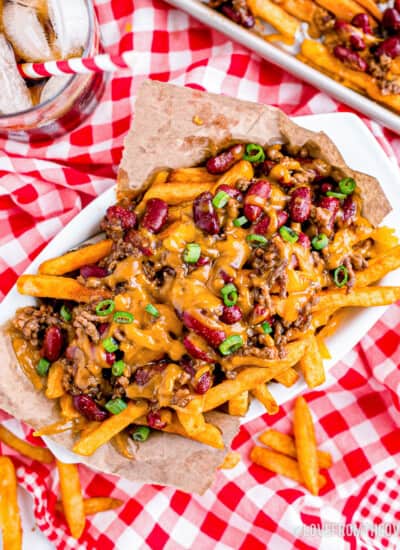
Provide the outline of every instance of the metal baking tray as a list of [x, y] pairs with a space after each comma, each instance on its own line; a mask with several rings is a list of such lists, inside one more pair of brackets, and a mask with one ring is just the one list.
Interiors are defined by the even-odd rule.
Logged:
[[285, 46], [269, 43], [253, 32], [245, 29], [209, 7], [203, 2], [199, 0], [167, 0], [168, 3], [185, 11], [205, 24], [211, 26], [255, 52], [262, 57], [330, 95], [394, 131], [400, 135], [400, 117], [395, 113], [391, 111], [360, 94], [346, 87], [338, 82], [298, 60]]

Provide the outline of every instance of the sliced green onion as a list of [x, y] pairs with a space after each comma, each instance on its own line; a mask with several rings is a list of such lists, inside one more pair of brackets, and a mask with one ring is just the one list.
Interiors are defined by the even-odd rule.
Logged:
[[110, 314], [114, 311], [115, 307], [115, 304], [113, 300], [109, 299], [108, 300], [104, 300], [100, 302], [99, 303], [96, 307], [96, 314], [100, 316], [106, 316]]
[[143, 442], [147, 440], [150, 434], [150, 428], [146, 426], [137, 426], [131, 434], [131, 436], [134, 441]]
[[145, 307], [145, 311], [151, 315], [155, 317], [159, 317], [160, 315], [159, 311], [151, 304], [149, 304]]
[[342, 200], [345, 199], [347, 195], [345, 194], [336, 192], [328, 191], [325, 196], [332, 197]]
[[199, 244], [195, 243], [191, 243], [186, 245], [183, 255], [183, 258], [184, 262], [189, 263], [197, 263], [201, 255], [201, 248]]
[[120, 398], [116, 398], [107, 402], [104, 407], [111, 413], [115, 415], [116, 415], [120, 413], [127, 408], [127, 404]]
[[246, 147], [246, 151], [244, 157], [243, 155], [243, 159], [248, 161], [252, 163], [262, 162], [266, 159], [265, 154], [263, 147], [257, 144], [248, 144]]
[[264, 237], [261, 235], [255, 234], [251, 234], [247, 236], [246, 239], [251, 245], [260, 246], [265, 246], [268, 242], [268, 240]]
[[233, 225], [236, 227], [240, 227], [244, 225], [250, 221], [245, 217], [247, 216], [240, 216], [233, 221]]
[[215, 196], [212, 201], [213, 206], [216, 208], [223, 208], [228, 202], [230, 198], [229, 194], [224, 191], [219, 191]]
[[242, 347], [244, 342], [242, 336], [238, 335], [234, 335], [230, 336], [226, 339], [220, 344], [219, 349], [220, 353], [225, 356], [233, 353]]
[[122, 311], [118, 311], [114, 313], [113, 317], [113, 321], [119, 324], [129, 324], [133, 322], [134, 320], [134, 315], [128, 312]]
[[329, 243], [328, 238], [325, 234], [319, 234], [312, 239], [312, 245], [315, 250], [321, 250], [325, 248], [328, 244]]
[[36, 368], [37, 373], [41, 376], [45, 376], [48, 372], [50, 365], [50, 361], [44, 358], [41, 358]]
[[290, 228], [286, 226], [282, 226], [279, 230], [281, 236], [283, 240], [284, 240], [291, 243], [295, 243], [299, 239], [299, 235], [293, 230]]
[[64, 321], [68, 322], [71, 321], [72, 317], [71, 311], [70, 310], [67, 306], [63, 305], [62, 306], [60, 310], [60, 314]]
[[340, 266], [334, 270], [333, 277], [335, 285], [340, 288], [346, 285], [349, 279], [349, 273], [347, 268], [343, 265]]
[[117, 377], [122, 375], [125, 369], [125, 365], [124, 361], [121, 360], [115, 361], [112, 366], [112, 374]]
[[112, 337], [108, 337], [102, 341], [102, 345], [105, 350], [106, 351], [112, 353], [118, 350], [119, 348], [117, 341], [113, 338]]
[[234, 306], [237, 302], [238, 298], [238, 294], [237, 289], [234, 284], [230, 283], [222, 287], [221, 291], [222, 297], [223, 295], [224, 304], [229, 307]]
[[348, 177], [339, 181], [339, 188], [342, 194], [349, 195], [354, 192], [354, 191], [356, 187], [356, 183], [354, 179], [350, 177]]
[[272, 328], [270, 323], [268, 322], [263, 322], [261, 326], [265, 334], [271, 334], [272, 332]]

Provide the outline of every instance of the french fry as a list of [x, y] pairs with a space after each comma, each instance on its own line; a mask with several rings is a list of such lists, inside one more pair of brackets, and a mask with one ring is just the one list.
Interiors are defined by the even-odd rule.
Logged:
[[198, 183], [192, 185], [189, 183], [176, 182], [167, 184], [154, 185], [147, 191], [142, 200], [137, 207], [135, 211], [139, 214], [144, 212], [147, 201], [152, 198], [158, 198], [163, 200], [170, 205], [178, 205], [189, 201], [193, 201], [198, 195], [211, 189], [213, 184], [212, 182]]
[[[298, 462], [292, 458], [272, 450], [257, 446], [254, 446], [250, 454], [250, 459], [255, 463], [275, 473], [283, 475], [299, 483], [304, 484], [304, 480], [300, 471]], [[317, 479], [318, 485], [318, 489], [321, 489], [326, 483], [326, 478], [319, 473]]]
[[128, 434], [124, 432], [120, 432], [112, 438], [111, 443], [116, 450], [117, 450], [119, 454], [130, 460], [135, 458], [131, 452], [128, 438]]
[[80, 413], [77, 411], [73, 404], [73, 398], [70, 394], [65, 394], [60, 397], [59, 403], [61, 411], [62, 416], [67, 419], [75, 419], [81, 417]]
[[355, 307], [360, 306], [365, 307], [390, 305], [400, 299], [400, 287], [368, 287], [366, 288], [356, 288], [347, 294], [346, 289], [340, 290], [331, 290], [325, 291], [319, 294], [319, 302], [315, 307], [314, 311], [320, 311], [325, 309], [338, 309], [344, 307]]
[[294, 431], [296, 450], [299, 469], [305, 485], [312, 494], [317, 495], [319, 487], [318, 477], [319, 473], [316, 442], [314, 428], [310, 411], [304, 398], [301, 396], [295, 400], [294, 415]]
[[63, 385], [64, 367], [61, 361], [55, 361], [51, 366], [49, 370], [46, 389], [45, 394], [48, 399], [55, 399], [59, 398], [63, 396], [65, 392]]
[[[297, 453], [293, 437], [290, 436], [273, 429], [269, 429], [261, 434], [258, 439], [264, 444], [276, 451], [293, 458], [297, 458]], [[317, 450], [317, 455], [319, 468], [330, 468], [332, 465], [332, 458], [329, 452]]]
[[300, 360], [299, 365], [300, 369], [309, 388], [314, 388], [324, 383], [325, 381], [325, 372], [323, 362], [317, 341], [315, 337], [311, 337], [309, 341], [307, 351]]
[[230, 415], [235, 416], [243, 416], [247, 413], [249, 406], [249, 391], [245, 391], [228, 401], [228, 411]]
[[275, 4], [279, 4], [286, 12], [298, 19], [305, 22], [312, 23], [314, 18], [317, 7], [312, 0], [273, 0]]
[[117, 434], [127, 427], [127, 426], [135, 421], [135, 419], [147, 413], [148, 409], [148, 405], [144, 402], [139, 401], [137, 404], [133, 402], [129, 402], [126, 409], [120, 413], [112, 416], [101, 423], [99, 427], [80, 439], [74, 446], [73, 451], [84, 456], [91, 456], [100, 446], [109, 441]]
[[275, 377], [275, 380], [286, 387], [290, 387], [294, 385], [298, 380], [299, 379], [299, 375], [297, 371], [293, 368], [291, 368], [284, 371]]
[[382, 19], [382, 13], [374, 1], [375, 0], [356, 0], [356, 4], [357, 3], [364, 8], [369, 11], [371, 15], [379, 21], [383, 20]]
[[3, 550], [22, 550], [22, 535], [21, 520], [17, 497], [17, 484], [15, 468], [11, 460], [7, 457], [0, 457], [0, 524], [2, 535]]
[[212, 192], [215, 193], [216, 189], [221, 185], [227, 185], [232, 187], [236, 184], [239, 179], [251, 180], [254, 176], [254, 172], [252, 164], [248, 161], [242, 160], [233, 165], [228, 171], [219, 178], [212, 188]]
[[216, 181], [219, 176], [212, 174], [205, 168], [201, 167], [195, 168], [183, 168], [172, 170], [170, 174], [169, 173], [168, 183], [187, 183], [191, 184], [198, 183], [212, 183]]
[[279, 411], [279, 406], [265, 383], [261, 384], [252, 390], [252, 395], [262, 403], [265, 408], [267, 413], [271, 415], [275, 414]]
[[17, 282], [17, 289], [21, 294], [35, 297], [46, 298], [52, 298], [86, 303], [97, 298], [105, 298], [110, 296], [110, 292], [106, 290], [101, 290], [93, 288], [88, 288], [82, 285], [75, 280], [71, 278], [49, 275], [22, 275]]
[[193, 436], [198, 433], [203, 432], [206, 426], [205, 418], [202, 413], [197, 414], [193, 414], [187, 413], [183, 410], [178, 410], [177, 414], [179, 421], [188, 435]]
[[356, 15], [362, 11], [356, 1], [352, 0], [315, 0], [317, 4], [331, 12], [338, 18], [350, 22], [353, 18]]
[[66, 464], [56, 460], [59, 475], [61, 499], [65, 517], [71, 533], [72, 537], [78, 540], [82, 534], [86, 522], [83, 498], [81, 488], [78, 469], [75, 464]]
[[42, 463], [49, 464], [53, 462], [54, 458], [53, 454], [46, 448], [36, 446], [32, 445], [16, 436], [4, 426], [0, 424], [0, 440], [9, 447], [13, 449], [23, 455], [31, 459]]
[[219, 467], [219, 469], [233, 469], [239, 463], [241, 459], [241, 455], [237, 452], [229, 452], [225, 457], [222, 463]]
[[272, 25], [279, 33], [288, 38], [294, 39], [297, 33], [300, 28], [300, 24], [299, 20], [290, 15], [283, 9], [269, 0], [247, 0], [248, 6], [255, 17], [258, 17]]
[[[92, 515], [98, 513], [115, 509], [120, 507], [125, 503], [118, 499], [107, 497], [92, 497], [83, 500], [84, 510], [85, 516]], [[56, 511], [59, 513], [64, 514], [62, 502], [56, 502]]]
[[369, 261], [367, 268], [361, 271], [357, 271], [355, 274], [355, 287], [366, 287], [378, 281], [388, 273], [400, 267], [400, 246], [397, 246], [382, 255], [380, 255]]
[[109, 239], [100, 241], [73, 251], [61, 256], [43, 262], [39, 267], [38, 273], [48, 275], [62, 275], [76, 270], [85, 265], [97, 263], [111, 252], [113, 241]]

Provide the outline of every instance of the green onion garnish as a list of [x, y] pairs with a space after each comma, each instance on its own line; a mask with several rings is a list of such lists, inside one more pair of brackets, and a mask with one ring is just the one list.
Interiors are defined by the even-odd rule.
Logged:
[[183, 253], [183, 258], [184, 262], [193, 264], [198, 262], [197, 261], [199, 260], [201, 253], [201, 248], [199, 244], [195, 243], [189, 243], [191, 244], [187, 244]]
[[115, 415], [116, 415], [120, 413], [127, 408], [127, 404], [120, 398], [116, 398], [107, 402], [104, 407], [111, 413]]
[[212, 201], [213, 206], [216, 208], [223, 208], [228, 202], [230, 198], [229, 194], [224, 191], [219, 191], [215, 196]]
[[225, 356], [233, 353], [242, 347], [244, 342], [242, 336], [238, 335], [234, 335], [230, 336], [226, 339], [220, 344], [219, 349], [220, 353]]
[[234, 306], [237, 302], [238, 298], [238, 294], [237, 289], [234, 284], [230, 283], [226, 285], [221, 289], [221, 294], [223, 298], [224, 302], [225, 305], [229, 307]]
[[329, 243], [328, 238], [325, 234], [319, 234], [312, 239], [312, 245], [315, 250], [321, 250], [325, 248], [328, 244]]
[[69, 322], [70, 320], [71, 322], [72, 316], [71, 312], [69, 308], [63, 304], [60, 310], [60, 314], [64, 321]]
[[249, 220], [244, 216], [240, 216], [233, 221], [233, 225], [236, 227], [240, 227], [246, 224]]
[[112, 366], [112, 374], [117, 377], [122, 375], [125, 369], [125, 365], [124, 361], [121, 360], [115, 361]]
[[356, 183], [354, 179], [350, 177], [348, 177], [339, 181], [339, 188], [342, 194], [349, 195], [354, 192], [354, 191], [356, 187]]
[[345, 199], [347, 195], [345, 194], [336, 192], [328, 191], [325, 196], [332, 197], [342, 200]]
[[265, 154], [263, 147], [257, 144], [248, 144], [246, 147], [246, 151], [244, 157], [243, 155], [243, 159], [248, 161], [252, 163], [262, 162], [266, 159]]
[[271, 334], [272, 332], [272, 328], [270, 323], [268, 322], [263, 322], [261, 326], [265, 334]]
[[151, 304], [149, 304], [145, 307], [145, 311], [151, 315], [155, 317], [159, 317], [160, 315], [159, 311]]
[[36, 368], [37, 373], [41, 376], [45, 376], [48, 372], [50, 365], [50, 361], [44, 358], [41, 358]]
[[147, 440], [150, 434], [150, 428], [146, 426], [137, 426], [131, 434], [131, 436], [134, 441], [143, 442]]
[[100, 316], [106, 316], [110, 314], [114, 311], [115, 307], [115, 304], [113, 300], [109, 299], [108, 300], [104, 300], [98, 303], [96, 307], [96, 314]]
[[246, 239], [251, 245], [260, 246], [265, 246], [268, 242], [268, 240], [264, 237], [260, 235], [256, 234], [251, 234], [247, 236]]
[[131, 313], [123, 311], [118, 311], [116, 312], [115, 312], [113, 317], [113, 321], [119, 324], [129, 324], [133, 322], [134, 321], [134, 317]]
[[119, 348], [117, 341], [113, 338], [112, 337], [108, 337], [102, 341], [102, 345], [105, 351], [112, 353], [118, 350]]
[[279, 230], [281, 236], [283, 240], [288, 241], [286, 242], [294, 243], [299, 239], [299, 235], [293, 230], [290, 228], [286, 226], [282, 226]]
[[343, 265], [340, 266], [334, 270], [333, 277], [335, 285], [340, 288], [346, 285], [348, 281], [349, 277], [349, 273], [347, 268]]

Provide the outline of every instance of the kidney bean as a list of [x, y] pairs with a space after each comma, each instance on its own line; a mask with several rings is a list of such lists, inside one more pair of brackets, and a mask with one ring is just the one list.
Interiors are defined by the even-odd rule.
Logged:
[[119, 205], [115, 205], [108, 208], [106, 212], [106, 216], [109, 221], [114, 222], [119, 222], [124, 230], [136, 227], [137, 217], [135, 213], [127, 208]]
[[205, 393], [211, 388], [212, 384], [212, 379], [211, 372], [207, 371], [200, 377], [195, 388], [196, 393], [200, 394], [204, 394]]
[[379, 46], [376, 51], [376, 55], [379, 57], [385, 55], [391, 58], [396, 58], [394, 57], [400, 56], [400, 36], [394, 36], [389, 38], [388, 38], [382, 42]]
[[107, 363], [107, 364], [112, 365], [116, 360], [116, 358], [115, 353], [110, 352], [106, 352], [105, 355], [105, 359]]
[[150, 241], [146, 238], [138, 231], [134, 229], [132, 229], [127, 232], [125, 236], [124, 241], [132, 244], [136, 248], [140, 250], [144, 255], [148, 256], [152, 256], [152, 250], [150, 247]]
[[225, 172], [230, 168], [239, 160], [243, 157], [245, 150], [245, 146], [241, 144], [238, 144], [231, 147], [227, 150], [214, 157], [211, 158], [207, 161], [206, 166], [207, 170], [212, 174], [221, 174]]
[[335, 29], [339, 36], [345, 43], [349, 42], [351, 46], [354, 50], [360, 51], [365, 50], [366, 46], [365, 42], [363, 38], [360, 34], [357, 34], [352, 26], [345, 21], [338, 19], [335, 22]]
[[107, 331], [109, 327], [109, 323], [100, 323], [97, 327], [101, 337], [102, 336], [107, 332]]
[[299, 232], [299, 237], [297, 242], [305, 248], [310, 248], [311, 244], [309, 237], [305, 234], [301, 232], [300, 234]]
[[340, 19], [336, 19], [334, 26], [335, 31], [339, 33], [347, 33], [351, 32], [351, 26], [345, 21]]
[[55, 361], [60, 357], [62, 350], [64, 339], [62, 332], [60, 328], [56, 326], [51, 326], [46, 329], [42, 349], [42, 356], [51, 362]]
[[368, 68], [368, 64], [359, 54], [344, 46], [340, 45], [334, 47], [333, 53], [336, 58], [350, 66], [352, 69], [361, 71], [362, 72], [366, 72]]
[[241, 8], [239, 12], [239, 10], [235, 10], [234, 7], [228, 4], [224, 4], [221, 8], [222, 13], [230, 19], [236, 23], [246, 28], [252, 28], [255, 24], [255, 20], [253, 16], [247, 8]]
[[227, 193], [230, 197], [240, 201], [244, 198], [241, 192], [237, 189], [228, 185], [224, 184], [222, 184], [216, 189], [215, 196], [220, 191]]
[[304, 222], [308, 219], [310, 215], [311, 205], [311, 193], [310, 188], [306, 187], [297, 187], [291, 194], [288, 208], [291, 219], [295, 222], [300, 223]]
[[233, 283], [234, 279], [233, 277], [227, 274], [224, 270], [220, 270], [219, 273], [220, 277], [221, 277], [225, 284]]
[[261, 235], [265, 235], [268, 229], [270, 223], [270, 219], [268, 215], [263, 215], [259, 220], [254, 226], [252, 230], [253, 233]]
[[364, 51], [366, 48], [366, 44], [363, 38], [363, 37], [358, 34], [351, 34], [349, 37], [349, 41], [352, 48], [353, 49], [357, 51]]
[[200, 256], [199, 260], [195, 263], [196, 267], [202, 267], [209, 264], [210, 263], [210, 259], [208, 257], [204, 256]]
[[222, 330], [214, 329], [205, 325], [200, 321], [195, 318], [187, 312], [183, 312], [183, 323], [189, 330], [193, 330], [197, 334], [203, 337], [210, 345], [214, 347], [218, 347], [226, 338], [226, 333]]
[[167, 221], [168, 217], [168, 206], [166, 202], [157, 198], [153, 198], [148, 200], [146, 207], [145, 213], [142, 220], [142, 226], [146, 229], [152, 233], [158, 233], [163, 227]]
[[220, 227], [217, 215], [212, 204], [213, 195], [209, 192], [204, 192], [195, 198], [193, 205], [193, 217], [196, 225], [206, 233], [214, 235], [219, 233]]
[[373, 33], [368, 15], [365, 13], [359, 13], [354, 16], [351, 22], [353, 26], [360, 28], [364, 33], [369, 34], [373, 34]]
[[400, 30], [400, 13], [397, 9], [393, 8], [387, 8], [383, 13], [382, 24], [383, 28], [391, 32], [396, 32]]
[[187, 358], [189, 357], [185, 357], [179, 361], [179, 365], [183, 368], [183, 370], [193, 378], [195, 376], [196, 372], [196, 371], [191, 362], [191, 359]]
[[395, 0], [394, 3], [394, 7], [399, 13], [400, 11], [400, 0]]
[[108, 413], [100, 408], [91, 397], [82, 394], [73, 397], [73, 402], [75, 409], [89, 420], [94, 421], [101, 422], [108, 418]]
[[246, 195], [244, 202], [244, 214], [250, 222], [254, 222], [258, 220], [262, 213], [262, 207], [257, 205], [250, 204], [251, 200], [251, 197], [257, 197], [261, 199], [264, 204], [270, 196], [271, 192], [271, 187], [270, 183], [266, 180], [261, 180], [252, 184], [249, 188]]
[[135, 372], [134, 376], [134, 380], [136, 384], [142, 386], [149, 382], [151, 375], [150, 370], [146, 368], [138, 368]]
[[108, 273], [107, 269], [101, 267], [93, 264], [89, 265], [83, 266], [80, 269], [80, 275], [85, 278], [94, 277], [101, 278], [105, 277], [109, 274]]
[[221, 321], [226, 324], [230, 325], [234, 324], [238, 322], [242, 319], [242, 313], [240, 309], [237, 305], [233, 306], [225, 306], [224, 305], [222, 314], [220, 317]]
[[325, 194], [328, 192], [333, 190], [333, 184], [332, 184], [328, 182], [323, 182], [320, 187], [321, 193]]
[[148, 426], [151, 428], [160, 430], [166, 427], [167, 423], [162, 421], [161, 417], [159, 412], [154, 411], [150, 411], [147, 416], [147, 418]]
[[189, 355], [196, 359], [203, 361], [208, 363], [213, 362], [213, 358], [205, 351], [200, 348], [187, 336], [185, 336], [183, 340], [183, 343]]
[[348, 224], [352, 223], [355, 219], [357, 211], [356, 203], [355, 202], [351, 196], [347, 196], [343, 203], [343, 221], [347, 224]]
[[289, 217], [289, 216], [287, 212], [282, 210], [277, 214], [277, 221], [278, 229], [286, 223]]
[[275, 162], [271, 160], [265, 160], [262, 165], [262, 173], [266, 176], [268, 176], [272, 168], [275, 166]]
[[332, 215], [327, 225], [328, 229], [333, 229], [334, 224], [338, 210], [339, 212], [340, 203], [339, 199], [338, 199], [334, 197], [322, 197], [320, 201], [319, 206], [330, 211]]

